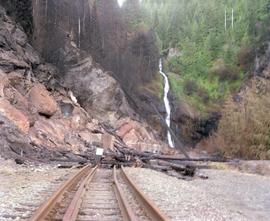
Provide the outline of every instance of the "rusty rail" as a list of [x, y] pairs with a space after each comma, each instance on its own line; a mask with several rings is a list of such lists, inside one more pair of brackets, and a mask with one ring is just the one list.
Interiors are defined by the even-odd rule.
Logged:
[[83, 180], [75, 195], [66, 212], [63, 218], [63, 221], [76, 221], [80, 209], [81, 203], [82, 205], [84, 195], [87, 190], [88, 187], [97, 169], [97, 165], [94, 169], [92, 169], [88, 176]]
[[[82, 204], [85, 193], [88, 189], [90, 183], [98, 167], [92, 168], [92, 170], [90, 166], [86, 166], [79, 171], [70, 178], [39, 208], [30, 220], [35, 221], [52, 220], [58, 207], [63, 200], [65, 196], [65, 194], [71, 190], [80, 182], [80, 186], [77, 189], [70, 203], [68, 203], [65, 211], [63, 215], [63, 221], [75, 221], [78, 216], [80, 208]], [[153, 202], [148, 199], [145, 195], [137, 186], [127, 174], [122, 166], [119, 173], [120, 174], [141, 206], [144, 211], [151, 220], [158, 221], [170, 221], [170, 220]], [[113, 187], [120, 210], [124, 220], [127, 221], [138, 221], [140, 220], [131, 207], [127, 199], [126, 193], [123, 190], [117, 178], [117, 171], [115, 166], [113, 172]]]
[[132, 180], [128, 175], [125, 170], [123, 166], [121, 168], [121, 172], [126, 182], [131, 189], [135, 196], [142, 206], [143, 206], [144, 210], [151, 219], [155, 221], [170, 221], [170, 218], [165, 215], [155, 204], [155, 203], [150, 200], [138, 187]]
[[64, 193], [69, 190], [72, 186], [76, 185], [87, 173], [87, 172], [91, 172], [91, 168], [89, 165], [84, 167], [81, 170], [76, 173], [65, 182], [49, 199], [45, 201], [45, 202], [35, 213], [30, 220], [31, 221], [38, 221], [45, 220], [50, 214], [57, 204], [60, 203], [64, 196]]
[[114, 166], [113, 173], [113, 186], [120, 209], [123, 217], [125, 221], [139, 221], [139, 220], [135, 214], [130, 206], [122, 189], [118, 181], [116, 171], [116, 166]]

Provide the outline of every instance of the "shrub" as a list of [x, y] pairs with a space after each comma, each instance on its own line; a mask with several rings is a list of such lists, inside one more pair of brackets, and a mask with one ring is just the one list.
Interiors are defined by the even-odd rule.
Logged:
[[258, 85], [264, 84], [269, 86], [269, 82], [262, 82], [263, 80], [252, 80], [252, 88], [249, 88], [244, 96], [242, 101], [237, 103], [232, 100], [228, 102], [224, 108], [217, 133], [213, 138], [217, 146], [223, 153], [226, 157], [235, 157], [247, 159], [270, 159], [270, 104], [269, 95], [270, 97], [270, 88], [265, 89], [261, 92], [258, 91]]
[[254, 53], [251, 47], [246, 46], [242, 46], [238, 53], [237, 54], [237, 63], [242, 69], [246, 71], [250, 70], [252, 63], [253, 65], [254, 59]]
[[180, 62], [181, 61], [177, 58], [173, 58], [169, 60], [168, 67], [170, 71], [177, 74], [181, 74], [182, 70]]
[[195, 80], [193, 80], [187, 79], [189, 80], [185, 80], [184, 83], [184, 93], [190, 96], [194, 94], [196, 91], [197, 93], [198, 87], [198, 86]]
[[207, 104], [209, 102], [210, 98], [209, 94], [208, 94], [207, 90], [206, 90], [202, 88], [200, 88], [197, 93], [198, 97], [200, 97], [204, 104]]
[[210, 78], [217, 77], [218, 77], [220, 81], [224, 82], [225, 81], [237, 81], [235, 80], [239, 79], [239, 75], [236, 73], [239, 72], [235, 69], [225, 64], [223, 60], [221, 58], [214, 63], [212, 68], [211, 68], [209, 72], [210, 76]]

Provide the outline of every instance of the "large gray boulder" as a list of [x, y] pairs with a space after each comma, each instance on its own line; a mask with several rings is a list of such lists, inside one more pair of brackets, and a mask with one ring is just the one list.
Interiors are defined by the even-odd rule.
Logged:
[[80, 50], [70, 44], [65, 47], [65, 50], [63, 56], [66, 58], [65, 63], [65, 73], [64, 84], [74, 92], [74, 94], [78, 99], [80, 104], [85, 108], [88, 113], [97, 118], [101, 121], [106, 123], [115, 124], [117, 120], [124, 116], [131, 116], [135, 113], [130, 107], [124, 94], [119, 84], [109, 73], [104, 71], [99, 65], [94, 62], [91, 56], [84, 56]]

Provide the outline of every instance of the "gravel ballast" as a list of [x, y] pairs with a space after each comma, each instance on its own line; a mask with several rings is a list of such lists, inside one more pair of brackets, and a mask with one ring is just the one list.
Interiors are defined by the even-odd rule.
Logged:
[[164, 212], [174, 220], [213, 220], [217, 221], [222, 220], [256, 220], [265, 221], [270, 219], [270, 178], [258, 175], [251, 175], [233, 171], [217, 170], [205, 170], [200, 172], [210, 177], [207, 180], [197, 179], [190, 181], [181, 180], [149, 169], [128, 168], [127, 172], [149, 198], [153, 200]]
[[15, 164], [10, 161], [0, 162], [0, 221], [13, 220], [27, 220], [33, 213], [44, 201], [53, 192], [60, 186], [63, 181], [67, 179], [70, 175], [71, 171], [67, 169], [58, 169], [54, 166], [19, 166]]

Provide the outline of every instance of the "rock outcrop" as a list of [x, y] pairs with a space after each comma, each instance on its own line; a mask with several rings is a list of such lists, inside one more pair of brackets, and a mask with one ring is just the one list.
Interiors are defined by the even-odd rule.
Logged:
[[[5, 11], [0, 5], [0, 116], [0, 155], [7, 158], [24, 158], [42, 161], [57, 159], [66, 153], [74, 153], [70, 157], [74, 158], [75, 154], [86, 154], [93, 157], [96, 147], [103, 147], [108, 151], [114, 151], [115, 141], [120, 138], [105, 130], [102, 122], [108, 122], [123, 132], [121, 118], [134, 113], [128, 104], [122, 90], [116, 80], [95, 63], [91, 57], [79, 48], [70, 40], [59, 55], [63, 62], [64, 78], [57, 67], [44, 61], [28, 42], [27, 37], [22, 28], [6, 15]], [[161, 151], [166, 150], [166, 145], [156, 142], [150, 132], [145, 129], [146, 125], [129, 119], [131, 127], [121, 135], [126, 145], [140, 150]]]
[[175, 131], [179, 138], [184, 144], [188, 146], [193, 147], [199, 142], [204, 139], [210, 136], [217, 130], [219, 122], [221, 115], [217, 110], [208, 113], [203, 116], [196, 111], [189, 104], [183, 100], [180, 102], [174, 102], [173, 108], [172, 121], [172, 127], [174, 131]]
[[[132, 113], [127, 115], [127, 104], [122, 97], [125, 96], [131, 107], [142, 117], [150, 122], [154, 122], [150, 115], [156, 115], [153, 109], [145, 99], [146, 90], [142, 90], [144, 85], [152, 81], [158, 69], [158, 59], [159, 55], [158, 50], [155, 44], [155, 36], [154, 31], [148, 28], [139, 26], [127, 25], [135, 22], [130, 20], [137, 16], [138, 11], [141, 8], [137, 7], [136, 14], [125, 17], [126, 13], [129, 13], [126, 7], [120, 8], [118, 4], [117, 0], [103, 0], [99, 1], [89, 0], [62, 1], [54, 0], [44, 4], [40, 1], [33, 5], [33, 18], [34, 26], [33, 43], [35, 47], [47, 61], [57, 66], [61, 71], [58, 76], [65, 80], [76, 76], [81, 69], [82, 71], [77, 78], [78, 83], [73, 79], [73, 83], [69, 81], [67, 85], [74, 91], [79, 100], [89, 113], [94, 112], [99, 115], [100, 110], [102, 115], [106, 109], [108, 113], [111, 123], [120, 116], [132, 116]], [[95, 90], [88, 85], [94, 85], [94, 81], [106, 94], [96, 99]], [[101, 73], [101, 68], [93, 64], [93, 60], [101, 65], [105, 70], [110, 72], [110, 75]], [[89, 97], [85, 97], [84, 91], [90, 92]], [[137, 1], [133, 1], [129, 8], [134, 8], [132, 5]], [[116, 83], [116, 81], [120, 84], [121, 90]], [[107, 82], [105, 87], [104, 83], [105, 79]], [[138, 0], [136, 5], [139, 6]], [[80, 79], [84, 79], [83, 83]], [[113, 108], [118, 106], [121, 108]], [[110, 97], [114, 99], [107, 99]], [[87, 81], [93, 81], [93, 83]]]
[[0, 114], [4, 117], [8, 119], [10, 121], [20, 130], [24, 133], [27, 134], [29, 130], [29, 126], [30, 126], [29, 122], [27, 118], [23, 113], [12, 106], [6, 99], [2, 98], [0, 98]]
[[[115, 124], [118, 119], [124, 116], [131, 116], [135, 114], [133, 110], [131, 109], [121, 88], [118, 82], [98, 65], [93, 60], [91, 56], [83, 54], [79, 49], [68, 42], [62, 55], [65, 66], [65, 76], [62, 83], [68, 88], [72, 89], [79, 102], [88, 112], [92, 116], [99, 119], [100, 121], [108, 123], [112, 125]], [[73, 58], [71, 62], [70, 56]]]
[[57, 105], [55, 101], [48, 92], [44, 85], [37, 83], [39, 84], [35, 84], [30, 90], [28, 96], [29, 102], [32, 103], [33, 106], [39, 114], [42, 114], [46, 116], [51, 117], [57, 110]]
[[174, 150], [168, 147], [168, 145], [158, 141], [153, 133], [150, 128], [148, 128], [146, 124], [140, 123], [136, 121], [132, 120], [128, 118], [123, 118], [117, 122], [117, 130], [116, 132], [118, 136], [122, 139], [127, 146], [131, 147], [140, 151], [161, 152], [168, 154], [171, 154], [175, 152]]

